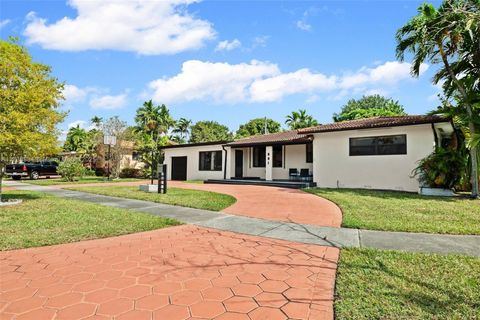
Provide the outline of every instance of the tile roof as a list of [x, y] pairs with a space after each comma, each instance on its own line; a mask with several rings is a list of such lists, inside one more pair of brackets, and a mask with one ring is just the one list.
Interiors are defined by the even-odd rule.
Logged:
[[282, 132], [263, 135], [258, 135], [236, 140], [225, 145], [229, 146], [257, 145], [276, 144], [287, 144], [302, 143], [311, 141], [311, 138], [306, 134], [299, 134], [296, 129], [292, 131], [288, 131]]
[[451, 119], [442, 116], [416, 115], [408, 115], [406, 116], [398, 116], [376, 117], [346, 121], [306, 128], [298, 130], [299, 134], [307, 134], [325, 132], [339, 131], [359, 129], [363, 129], [387, 127], [422, 124], [442, 122], [447, 122]]

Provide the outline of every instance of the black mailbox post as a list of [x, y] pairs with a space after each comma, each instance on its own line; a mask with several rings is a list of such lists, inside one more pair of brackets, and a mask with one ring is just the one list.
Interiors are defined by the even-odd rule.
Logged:
[[167, 192], [167, 165], [165, 164], [159, 164], [157, 168], [158, 184], [158, 193], [161, 193], [166, 194]]

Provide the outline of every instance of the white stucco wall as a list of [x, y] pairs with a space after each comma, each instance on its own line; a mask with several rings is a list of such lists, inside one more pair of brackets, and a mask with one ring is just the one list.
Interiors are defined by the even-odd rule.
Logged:
[[[288, 145], [284, 146], [285, 150], [284, 162], [281, 167], [272, 167], [272, 179], [289, 179], [289, 168], [296, 168], [299, 170], [308, 168], [312, 173], [314, 164], [306, 162], [306, 144], [300, 144], [298, 145]], [[231, 177], [234, 177], [235, 169], [235, 165], [234, 154], [235, 150], [243, 150], [243, 177], [259, 177], [262, 179], [266, 179], [266, 168], [264, 167], [259, 168], [253, 167], [252, 148], [238, 148], [236, 149], [232, 149], [232, 163], [230, 173]]]
[[[417, 192], [419, 185], [417, 179], [411, 177], [412, 171], [417, 165], [417, 161], [431, 153], [434, 149], [434, 135], [430, 124], [383, 128], [321, 133], [314, 134], [313, 148], [314, 152], [314, 180], [319, 187], [338, 188], [355, 188], [399, 190]], [[400, 155], [356, 156], [349, 156], [349, 138], [389, 135], [406, 134], [407, 140], [407, 155]]]
[[[167, 179], [170, 180], [171, 179], [172, 161], [171, 162], [172, 157], [176, 157], [187, 156], [187, 180], [196, 180], [219, 179], [223, 179], [223, 172], [225, 157], [225, 153], [222, 148], [222, 144], [217, 145], [211, 145], [188, 147], [181, 147], [175, 148], [163, 149], [165, 157], [164, 162], [167, 166]], [[199, 152], [203, 151], [222, 151], [222, 171], [199, 171]]]

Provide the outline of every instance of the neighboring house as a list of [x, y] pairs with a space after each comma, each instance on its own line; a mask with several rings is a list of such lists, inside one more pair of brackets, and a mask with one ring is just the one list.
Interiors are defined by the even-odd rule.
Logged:
[[168, 179], [176, 180], [243, 179], [287, 180], [291, 178], [290, 174], [294, 169], [308, 171], [310, 177], [319, 187], [385, 189], [417, 192], [420, 183], [411, 175], [419, 160], [430, 154], [437, 145], [444, 144], [450, 140], [454, 130], [449, 119], [437, 116], [399, 116], [397, 117], [378, 117], [335, 123], [292, 131], [256, 136], [229, 142], [225, 141], [163, 147], [168, 171]]

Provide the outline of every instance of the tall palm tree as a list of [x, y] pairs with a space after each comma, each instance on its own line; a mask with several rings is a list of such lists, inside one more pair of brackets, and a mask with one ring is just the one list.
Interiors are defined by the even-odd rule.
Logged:
[[[426, 60], [433, 64], [438, 63], [443, 64], [443, 68], [434, 76], [434, 83], [445, 80], [446, 95], [458, 94], [461, 98], [461, 102], [465, 107], [466, 114], [470, 120], [468, 126], [471, 137], [477, 137], [474, 121], [475, 114], [472, 99], [468, 86], [472, 84], [472, 76], [463, 77], [452, 65], [457, 66], [462, 63], [462, 50], [470, 46], [471, 42], [478, 42], [480, 31], [480, 20], [479, 16], [480, 6], [478, 0], [453, 0], [443, 2], [438, 11], [432, 4], [421, 4], [417, 15], [412, 18], [402, 27], [396, 33], [397, 45], [396, 52], [398, 60], [403, 61], [406, 52], [413, 53], [412, 74], [418, 77], [422, 65]], [[472, 197], [479, 198], [478, 165], [477, 152], [474, 144], [470, 149], [472, 185]], [[476, 46], [475, 51], [480, 56]], [[478, 93], [472, 96], [478, 98]]]
[[179, 134], [182, 140], [187, 140], [188, 138], [190, 127], [192, 123], [192, 121], [185, 118], [180, 118], [176, 123], [175, 128], [171, 131], [174, 132], [172, 133]]
[[315, 126], [319, 124], [318, 123], [311, 115], [308, 115], [304, 109], [301, 109], [297, 111], [294, 111], [289, 115], [286, 116], [286, 120], [285, 123], [293, 130], [309, 127]]
[[103, 117], [93, 116], [90, 121], [95, 127], [98, 130], [103, 121]]

